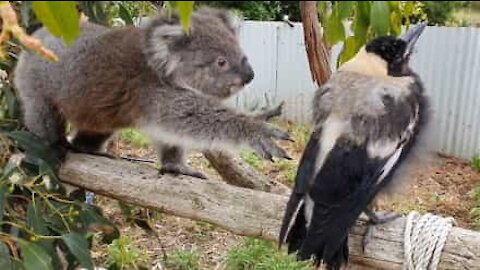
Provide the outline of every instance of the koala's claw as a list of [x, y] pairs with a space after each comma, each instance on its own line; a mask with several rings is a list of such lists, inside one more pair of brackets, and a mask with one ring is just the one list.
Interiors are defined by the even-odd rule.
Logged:
[[272, 140], [268, 139], [262, 139], [252, 145], [253, 147], [259, 155], [263, 158], [272, 162], [274, 162], [273, 157], [285, 158], [286, 159], [291, 160], [291, 159], [287, 153], [282, 149], [275, 144]]
[[171, 174], [175, 176], [182, 175], [184, 175], [202, 179], [207, 179], [207, 177], [203, 174], [193, 169], [188, 166], [181, 164], [164, 164], [160, 170], [159, 169], [159, 173], [162, 175], [167, 174]]

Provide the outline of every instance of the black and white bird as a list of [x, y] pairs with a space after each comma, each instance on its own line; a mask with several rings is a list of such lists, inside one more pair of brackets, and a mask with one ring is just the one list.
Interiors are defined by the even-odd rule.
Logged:
[[285, 211], [283, 223], [280, 232], [280, 245], [287, 244], [289, 253], [297, 252], [298, 260], [314, 259], [318, 266], [321, 262], [329, 269], [338, 269], [348, 262], [348, 232], [362, 212], [368, 216], [372, 224], [382, 223], [397, 217], [391, 213], [383, 216], [373, 212], [370, 206], [378, 194], [396, 179], [396, 173], [417, 144], [428, 120], [428, 102], [421, 79], [409, 66], [409, 60], [418, 39], [425, 28], [425, 24], [418, 24], [400, 37], [384, 36], [373, 39], [357, 53], [355, 57], [341, 66], [332, 76], [328, 82], [318, 89], [313, 100], [313, 120], [314, 128], [299, 164], [295, 185]]

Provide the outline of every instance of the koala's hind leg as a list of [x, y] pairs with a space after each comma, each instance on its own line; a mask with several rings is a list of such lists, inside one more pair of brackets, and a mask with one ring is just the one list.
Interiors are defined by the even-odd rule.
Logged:
[[[31, 98], [23, 97], [24, 117], [24, 123], [28, 130], [42, 140], [48, 145], [53, 148], [60, 160], [64, 159], [68, 150], [68, 143], [65, 136], [65, 120], [57, 109], [47, 101], [40, 97], [29, 97]], [[27, 150], [27, 156], [28, 154], [28, 148]]]
[[111, 136], [112, 136], [113, 132], [95, 132], [79, 130], [74, 134], [71, 144], [71, 150], [78, 153], [85, 153], [87, 154], [103, 156], [115, 159], [118, 157], [116, 157], [105, 152], [104, 147]]
[[158, 143], [158, 153], [162, 166], [160, 170], [160, 174], [185, 175], [203, 179], [208, 179], [205, 175], [197, 171], [186, 165], [185, 158], [185, 153], [184, 149], [178, 146], [165, 144], [163, 143]]

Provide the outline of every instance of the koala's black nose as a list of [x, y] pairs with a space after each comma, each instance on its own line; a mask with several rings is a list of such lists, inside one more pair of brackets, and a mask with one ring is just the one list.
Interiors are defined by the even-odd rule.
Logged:
[[249, 83], [253, 80], [255, 75], [253, 69], [245, 57], [242, 62], [243, 69], [242, 80], [243, 80], [245, 84]]
[[254, 79], [254, 75], [255, 75], [252, 68], [250, 68], [244, 75], [244, 79], [245, 83], [249, 83]]

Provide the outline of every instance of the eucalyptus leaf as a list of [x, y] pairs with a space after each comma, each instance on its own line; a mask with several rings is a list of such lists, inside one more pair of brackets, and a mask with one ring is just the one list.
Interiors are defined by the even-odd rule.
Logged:
[[336, 16], [337, 16], [339, 20], [343, 21], [343, 20], [348, 18], [351, 14], [354, 7], [355, 1], [338, 1], [340, 2], [336, 2], [335, 7], [336, 5]]
[[120, 233], [117, 227], [109, 220], [103, 216], [100, 209], [96, 207], [92, 206], [87, 206], [83, 205], [79, 216], [82, 221], [86, 226], [90, 227], [94, 227], [99, 229], [103, 232], [102, 239], [103, 242], [109, 244], [115, 239], [119, 237]]
[[390, 22], [389, 15], [390, 13], [388, 3], [385, 1], [374, 1], [372, 4], [371, 8], [370, 17], [370, 23], [372, 27], [372, 28], [377, 35], [384, 35], [388, 33], [390, 28]]
[[390, 13], [390, 23], [392, 32], [395, 36], [399, 36], [400, 35], [402, 30], [401, 29], [402, 24], [401, 20], [401, 16], [397, 11]]
[[133, 20], [129, 12], [124, 6], [125, 5], [119, 4], [119, 15], [122, 20], [128, 25], [133, 25]]
[[[0, 222], [4, 221], [3, 220], [4, 211], [6, 196], [8, 192], [8, 185], [5, 183], [1, 183], [0, 186]], [[2, 268], [0, 268], [0, 269], [4, 269]]]
[[42, 213], [39, 208], [40, 208], [40, 203], [38, 199], [35, 199], [35, 205], [34, 203], [30, 203], [27, 208], [27, 227], [36, 233], [40, 235], [44, 235], [48, 234], [48, 230], [44, 221]]
[[357, 41], [355, 36], [350, 36], [344, 41], [342, 52], [339, 58], [339, 62], [338, 64], [339, 66], [351, 59], [355, 56], [358, 51], [359, 47], [357, 44]]
[[81, 235], [74, 232], [62, 235], [62, 239], [67, 246], [70, 251], [80, 263], [84, 267], [88, 269], [93, 269], [94, 267], [90, 253], [88, 241]]
[[180, 18], [181, 22], [185, 32], [189, 33], [189, 26], [191, 15], [193, 11], [195, 1], [175, 1], [176, 5]]
[[32, 1], [32, 8], [38, 20], [42, 22], [45, 26], [54, 36], [63, 38], [67, 45], [71, 45], [73, 41], [78, 35], [80, 31], [79, 20], [79, 15], [76, 6], [75, 1]]
[[24, 268], [27, 270], [49, 270], [53, 269], [52, 264], [52, 259], [48, 253], [38, 245], [32, 242], [27, 241], [22, 239], [19, 239], [20, 248], [22, 252], [23, 262]]
[[16, 130], [11, 132], [7, 133], [7, 136], [14, 140], [20, 148], [25, 150], [34, 157], [41, 159], [48, 163], [51, 167], [55, 167], [57, 165], [58, 161], [56, 157], [49, 147], [44, 144], [40, 139], [27, 131]]
[[327, 20], [326, 26], [325, 29], [325, 38], [328, 44], [332, 46], [339, 42], [343, 41], [345, 38], [345, 31], [344, 27], [342, 23], [336, 16], [332, 15]]
[[12, 263], [10, 255], [9, 250], [6, 244], [2, 242], [0, 242], [0, 269], [10, 269], [12, 268], [11, 263]]
[[370, 24], [370, 3], [368, 2], [357, 2], [356, 10], [355, 12], [355, 16], [352, 25], [352, 30], [357, 39], [357, 43], [362, 44], [364, 44], [366, 40]]

